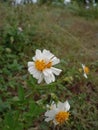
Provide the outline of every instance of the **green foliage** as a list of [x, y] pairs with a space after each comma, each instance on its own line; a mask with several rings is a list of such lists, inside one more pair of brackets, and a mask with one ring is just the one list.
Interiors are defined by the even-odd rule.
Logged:
[[[6, 26], [3, 31], [1, 35], [2, 39], [2, 43], [4, 44], [5, 48], [9, 48], [14, 51], [18, 51], [22, 49], [23, 45], [22, 46], [22, 41], [24, 44], [24, 39], [25, 41], [23, 33], [18, 30], [18, 27], [8, 26]], [[19, 48], [16, 48], [16, 44], [17, 46]]]
[[10, 105], [9, 102], [3, 102], [0, 98], [0, 112], [3, 112], [9, 109], [10, 109]]
[[3, 130], [14, 130], [12, 129], [19, 130], [23, 130], [23, 125], [20, 123], [19, 118], [19, 112], [17, 111], [14, 113], [10, 112], [5, 115], [4, 122], [3, 121], [4, 125], [2, 129]]
[[[10, 48], [13, 52], [18, 52], [23, 51], [24, 47], [24, 46], [28, 46], [26, 45], [29, 44], [30, 41], [28, 42], [28, 37], [29, 39], [30, 40], [29, 36], [30, 37], [31, 34], [33, 37], [33, 33], [31, 32], [25, 32], [24, 34], [24, 30], [19, 30], [20, 27], [16, 26], [12, 26], [8, 25], [9, 26], [4, 27], [4, 29], [2, 33], [1, 34], [2, 40], [2, 44], [3, 44], [5, 48]], [[6, 50], [9, 51], [8, 49]], [[29, 34], [26, 34], [27, 33]]]

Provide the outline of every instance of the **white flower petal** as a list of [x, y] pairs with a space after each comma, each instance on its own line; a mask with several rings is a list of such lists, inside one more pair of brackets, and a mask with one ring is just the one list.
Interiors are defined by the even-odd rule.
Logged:
[[55, 80], [55, 76], [51, 73], [50, 77], [52, 82], [56, 81]]
[[35, 56], [32, 58], [34, 61], [38, 60], [42, 60], [42, 52], [41, 51], [37, 49], [36, 52]]
[[[33, 77], [37, 79], [39, 79], [41, 74], [41, 72], [36, 70], [33, 72]], [[41, 79], [40, 78], [40, 80], [41, 80]]]
[[45, 121], [48, 122], [54, 119], [50, 117], [48, 118], [46, 118]]
[[59, 110], [63, 110], [64, 112], [64, 103], [63, 103], [59, 101], [57, 105], [57, 107]]
[[[33, 75], [34, 78], [39, 79], [42, 73], [41, 72], [36, 70], [34, 66], [28, 68], [29, 73]], [[41, 80], [41, 79], [40, 78], [40, 80]]]
[[85, 78], [88, 78], [85, 72], [84, 74], [83, 74]]
[[55, 79], [54, 75], [49, 75], [44, 77], [46, 83], [48, 84], [55, 81]]
[[46, 69], [43, 71], [44, 77], [44, 78], [47, 84], [48, 84], [55, 81], [55, 77], [52, 72], [51, 69]]
[[60, 69], [58, 69], [54, 67], [51, 67], [52, 72], [56, 75], [58, 75], [63, 71]]
[[48, 76], [46, 77], [45, 75], [44, 79], [47, 84], [51, 83], [51, 81], [49, 77]]
[[28, 62], [28, 67], [34, 66], [34, 62]]
[[70, 107], [69, 103], [68, 102], [67, 100], [65, 103], [64, 101], [64, 105], [65, 111], [69, 111]]
[[85, 78], [88, 78], [86, 73], [85, 72], [85, 67], [86, 67], [83, 63], [82, 65], [82, 69], [83, 67], [84, 74], [83, 74]]
[[36, 70], [34, 66], [30, 66], [32, 67], [28, 67], [28, 69], [29, 73], [33, 75], [35, 72], [36, 74]]
[[53, 65], [55, 65], [59, 63], [60, 63], [60, 59], [56, 58], [58, 57], [53, 57], [52, 60], [51, 60]]
[[51, 69], [45, 69], [43, 72], [44, 76], [48, 76], [52, 73]]
[[46, 119], [44, 120], [47, 122], [48, 122], [54, 119], [55, 115], [55, 110], [48, 110], [45, 114]]
[[46, 112], [45, 114], [46, 118], [45, 121], [48, 122], [52, 120], [54, 120], [56, 114], [55, 110], [50, 110]]
[[49, 51], [45, 49], [43, 51], [43, 55], [45, 59], [49, 61], [49, 59], [50, 61], [53, 56], [54, 58], [54, 55]]
[[55, 110], [50, 110], [46, 112], [45, 115], [47, 117], [51, 117], [52, 118], [53, 117], [54, 119], [55, 114]]
[[44, 78], [42, 73], [41, 73], [38, 80], [38, 84], [42, 82], [43, 78]]
[[33, 66], [31, 67], [29, 67], [28, 70], [30, 74], [33, 74], [35, 70]]
[[85, 66], [83, 63], [82, 65], [83, 71], [85, 67]]

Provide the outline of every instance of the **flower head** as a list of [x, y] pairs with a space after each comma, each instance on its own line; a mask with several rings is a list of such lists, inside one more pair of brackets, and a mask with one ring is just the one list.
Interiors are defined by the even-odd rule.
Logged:
[[56, 125], [60, 124], [60, 125], [67, 121], [69, 119], [69, 115], [70, 115], [68, 111], [69, 111], [70, 107], [69, 103], [68, 102], [67, 100], [66, 102], [62, 103], [63, 102], [58, 102], [57, 107], [54, 103], [52, 109], [48, 110], [45, 114], [46, 119], [45, 120], [46, 122], [53, 121], [54, 124]]
[[66, 5], [72, 2], [70, 1], [72, 0], [64, 0], [64, 4]]
[[87, 76], [89, 72], [89, 68], [83, 64], [82, 63], [82, 67], [84, 72], [84, 77], [87, 78], [89, 78]]
[[56, 57], [49, 51], [45, 49], [41, 52], [41, 51], [37, 49], [36, 52], [35, 56], [32, 58], [33, 60], [32, 62], [28, 62], [28, 70], [33, 76], [35, 78], [38, 80], [38, 83], [42, 83], [40, 82], [44, 79], [47, 84], [48, 84], [55, 81], [55, 76], [53, 75], [58, 75], [60, 74], [62, 70], [60, 69], [58, 69], [54, 67], [52, 67], [60, 62], [60, 60]]

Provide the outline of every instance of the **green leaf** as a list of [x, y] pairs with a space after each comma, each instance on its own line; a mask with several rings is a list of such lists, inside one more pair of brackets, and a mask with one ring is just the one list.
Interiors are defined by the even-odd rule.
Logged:
[[23, 101], [25, 96], [24, 95], [24, 88], [21, 86], [19, 86], [18, 89], [18, 96], [21, 101]]

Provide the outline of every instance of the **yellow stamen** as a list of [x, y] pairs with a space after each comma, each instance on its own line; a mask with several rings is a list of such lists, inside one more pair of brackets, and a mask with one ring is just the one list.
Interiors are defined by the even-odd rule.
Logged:
[[68, 120], [69, 116], [69, 112], [61, 111], [58, 113], [57, 114], [55, 117], [56, 121], [60, 124], [61, 124]]
[[84, 71], [87, 75], [89, 72], [89, 68], [85, 66], [84, 69]]
[[47, 68], [50, 68], [52, 66], [52, 62], [48, 62], [47, 64], [44, 60], [39, 60], [35, 61], [35, 66], [37, 70], [42, 71]]

